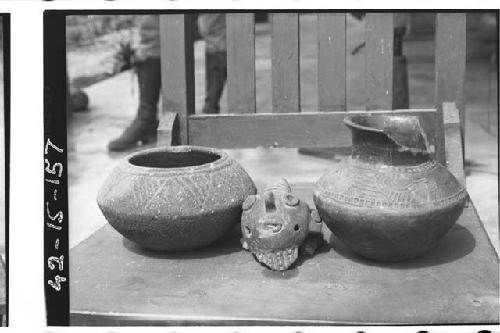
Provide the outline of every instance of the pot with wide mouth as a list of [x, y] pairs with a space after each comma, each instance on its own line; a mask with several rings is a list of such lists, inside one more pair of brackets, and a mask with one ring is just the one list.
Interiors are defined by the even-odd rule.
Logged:
[[247, 173], [236, 161], [220, 150], [196, 146], [176, 146], [172, 147], [148, 149], [128, 156], [115, 168], [102, 185], [97, 197], [98, 204], [107, 221], [126, 238], [147, 249], [159, 251], [183, 251], [197, 249], [208, 245], [220, 238], [230, 229], [240, 222], [243, 202], [247, 196], [256, 193], [255, 185]]

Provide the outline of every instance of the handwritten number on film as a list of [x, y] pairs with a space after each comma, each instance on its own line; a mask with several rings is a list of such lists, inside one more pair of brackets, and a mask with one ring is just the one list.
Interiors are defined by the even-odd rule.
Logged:
[[[51, 164], [50, 158], [45, 158], [44, 162], [46, 175], [45, 182], [55, 185], [60, 185], [60, 178], [63, 172], [63, 164], [59, 162]], [[55, 213], [51, 212], [50, 207], [51, 202], [47, 200], [46, 203], [46, 212], [48, 219], [53, 222], [49, 222], [45, 223], [48, 227], [58, 231], [62, 230], [62, 223], [64, 219], [63, 212], [59, 210]], [[52, 271], [56, 270], [62, 272], [64, 268], [64, 255], [60, 255], [59, 257], [55, 256], [50, 256], [47, 261], [48, 268]], [[57, 291], [61, 291], [61, 283], [66, 281], [65, 276], [55, 275], [54, 280], [49, 280], [48, 284]], [[48, 157], [50, 148], [54, 150], [58, 153], [63, 153], [63, 149], [58, 147], [48, 139], [45, 146], [44, 152], [46, 157]], [[52, 196], [53, 202], [57, 200], [57, 189], [54, 189], [53, 198]], [[57, 250], [59, 246], [59, 238], [57, 238], [55, 244], [55, 249]]]

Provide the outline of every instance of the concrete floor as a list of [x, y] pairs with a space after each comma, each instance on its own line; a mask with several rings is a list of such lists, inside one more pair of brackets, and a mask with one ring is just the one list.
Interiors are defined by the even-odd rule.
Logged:
[[[106, 151], [107, 142], [119, 134], [133, 117], [137, 106], [136, 83], [132, 74], [127, 72], [92, 86], [86, 90], [90, 98], [90, 112], [73, 115], [68, 130], [70, 248], [75, 246], [107, 222], [99, 211], [95, 200], [98, 189], [113, 167], [127, 153], [111, 154]], [[498, 254], [498, 128], [497, 83], [490, 73], [497, 73], [488, 60], [468, 63], [466, 88], [467, 108], [466, 137], [466, 157], [468, 164], [467, 188]], [[344, 157], [342, 155], [332, 159], [301, 155], [294, 149], [258, 149], [230, 150], [230, 154], [240, 162], [257, 184], [264, 184], [284, 176], [293, 183], [313, 183], [327, 170]], [[408, 59], [410, 98], [411, 107], [432, 107], [434, 98], [433, 45], [432, 40], [405, 41], [404, 51]], [[304, 15], [301, 19], [301, 102], [304, 111], [314, 110], [317, 106], [315, 17], [311, 15]], [[269, 24], [259, 24], [256, 29], [256, 78], [258, 110], [270, 110], [271, 100], [271, 76]], [[363, 109], [364, 86], [363, 81], [363, 51], [347, 58], [348, 84], [348, 110]], [[196, 107], [200, 111], [203, 101], [204, 83], [203, 42], [196, 42], [195, 47]], [[348, 51], [363, 41], [363, 24], [349, 19], [348, 24]], [[223, 113], [226, 105], [224, 92], [221, 103]]]

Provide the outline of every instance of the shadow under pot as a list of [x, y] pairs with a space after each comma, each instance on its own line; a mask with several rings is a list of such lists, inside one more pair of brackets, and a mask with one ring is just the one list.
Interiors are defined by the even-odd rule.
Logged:
[[243, 202], [247, 196], [256, 193], [256, 187], [245, 170], [225, 153], [215, 149], [193, 146], [178, 146], [174, 147], [149, 149], [127, 156], [110, 174], [100, 189], [96, 200], [107, 221], [126, 238], [147, 249], [159, 251], [183, 251], [197, 249], [208, 245], [221, 237], [240, 222]]
[[432, 159], [428, 152], [427, 141], [417, 117], [368, 114], [347, 116], [343, 122], [352, 130], [352, 154], [336, 168], [323, 175], [316, 184], [314, 191], [314, 201], [320, 216], [332, 232], [353, 251], [368, 258], [385, 261], [399, 261], [419, 256], [435, 246], [453, 225], [461, 214], [468, 197], [466, 190], [446, 168]]

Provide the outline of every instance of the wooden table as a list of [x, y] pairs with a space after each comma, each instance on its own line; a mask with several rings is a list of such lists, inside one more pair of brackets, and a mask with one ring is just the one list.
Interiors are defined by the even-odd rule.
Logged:
[[[240, 248], [238, 228], [208, 249], [182, 254], [160, 254], [142, 251], [107, 225], [70, 251], [71, 268], [70, 283], [71, 325], [292, 325], [373, 324], [442, 324], [461, 323], [482, 324], [499, 322], [499, 260], [471, 204], [437, 247], [423, 257], [403, 263], [379, 263], [360, 258], [347, 249], [325, 228], [325, 238], [328, 242], [316, 256], [302, 260], [295, 269], [283, 273], [269, 271], [254, 260], [251, 254]], [[301, 190], [298, 195], [306, 199], [311, 195]]]

